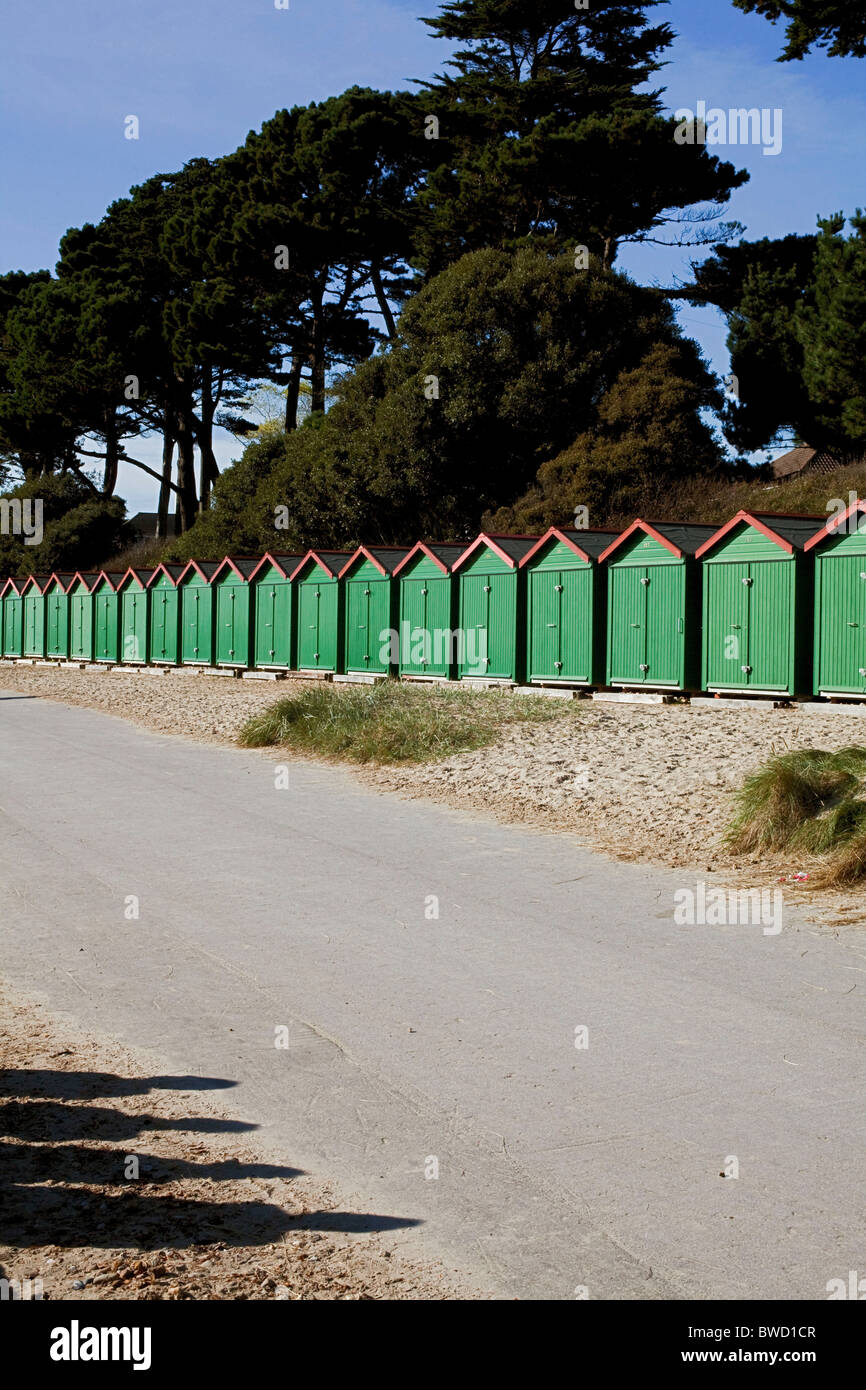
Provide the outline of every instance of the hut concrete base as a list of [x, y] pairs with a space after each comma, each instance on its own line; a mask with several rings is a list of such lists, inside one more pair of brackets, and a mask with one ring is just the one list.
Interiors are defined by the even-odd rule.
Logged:
[[691, 701], [692, 705], [707, 706], [766, 708], [772, 703], [775, 708], [793, 708], [795, 703], [792, 697], [781, 695], [773, 695], [769, 693], [762, 697], [758, 696], [738, 696], [734, 695], [718, 696], [692, 696]]
[[676, 695], [659, 692], [630, 691], [601, 691], [592, 693], [593, 701], [642, 704], [659, 704], [671, 703], [676, 699], [682, 700], [689, 697], [683, 697], [678, 691]]
[[530, 685], [525, 687], [520, 687], [517, 693], [523, 696], [530, 696], [554, 698], [569, 700], [587, 698], [588, 692], [581, 689], [552, 686]]

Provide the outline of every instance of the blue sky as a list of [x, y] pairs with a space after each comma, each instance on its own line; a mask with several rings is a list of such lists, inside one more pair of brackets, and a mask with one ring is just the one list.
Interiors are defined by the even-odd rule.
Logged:
[[[4, 76], [0, 93], [0, 269], [54, 267], [60, 237], [68, 227], [98, 219], [108, 203], [154, 172], [174, 170], [196, 154], [213, 157], [234, 148], [278, 108], [323, 98], [354, 84], [390, 89], [440, 70], [448, 51], [415, 17], [436, 12], [435, 0], [289, 0], [288, 10], [276, 10], [274, 0], [98, 0], [42, 0], [37, 4], [6, 6], [3, 20]], [[783, 108], [783, 143], [779, 156], [764, 156], [759, 147], [739, 146], [715, 151], [751, 173], [751, 182], [735, 193], [728, 215], [745, 224], [748, 238], [813, 230], [816, 216], [866, 203], [856, 170], [865, 168], [862, 132], [866, 126], [866, 62], [813, 55], [801, 63], [776, 63], [783, 33], [759, 17], [743, 15], [727, 0], [674, 0], [656, 11], [678, 34], [660, 79], [669, 108], [707, 106]], [[642, 282], [664, 284], [688, 274], [689, 252], [627, 246], [618, 263]], [[724, 322], [712, 311], [682, 307], [682, 322], [719, 373], [727, 369]], [[155, 508], [155, 483], [128, 467], [119, 483], [131, 511]], [[140, 140], [124, 139], [124, 117], [139, 117]], [[237, 444], [226, 435], [218, 447], [222, 463], [237, 454]], [[139, 445], [140, 456], [155, 461], [159, 445]]]

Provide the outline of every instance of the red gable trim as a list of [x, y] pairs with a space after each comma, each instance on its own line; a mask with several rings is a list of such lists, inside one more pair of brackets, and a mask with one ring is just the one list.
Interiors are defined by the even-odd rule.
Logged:
[[392, 573], [396, 577], [404, 567], [406, 567], [419, 552], [424, 554], [436, 564], [443, 574], [448, 574], [448, 567], [440, 560], [426, 543], [418, 541], [408, 553], [395, 567]]
[[738, 525], [745, 523], [751, 526], [776, 544], [787, 553], [793, 553], [794, 546], [769, 527], [747, 511], [741, 510], [696, 550], [694, 558], [698, 559], [712, 548]]
[[36, 576], [30, 575], [25, 581], [20, 592], [23, 596], [32, 584], [35, 586], [40, 595], [44, 594], [50, 580], [50, 576], [46, 579], [44, 584], [40, 584], [39, 580]]
[[511, 568], [516, 570], [519, 564], [501, 548], [489, 533], [481, 533], [458, 558], [452, 568], [452, 573], [457, 573], [479, 548], [486, 547], [492, 550]]
[[639, 529], [656, 540], [677, 558], [683, 558], [684, 553], [672, 542], [655, 529], [651, 523], [638, 518], [624, 531], [599, 556], [599, 562], [605, 561]]
[[379, 571], [384, 577], [388, 577], [388, 572], [384, 567], [371, 553], [366, 547], [362, 545], [352, 554], [350, 559], [340, 572], [338, 577], [342, 579], [352, 567], [357, 559], [362, 555], [368, 559]]
[[93, 592], [97, 588], [102, 580], [106, 580], [113, 593], [119, 591], [120, 585], [125, 577], [125, 575], [121, 575], [115, 583], [111, 573], [101, 569], [93, 587]]
[[169, 580], [173, 587], [177, 587], [180, 575], [177, 582], [167, 568], [165, 564], [161, 562], [155, 568], [145, 587], [150, 588], [158, 579], [160, 572], [164, 573]]
[[[92, 593], [98, 579], [98, 575], [95, 576], [93, 572], [86, 572], [76, 571], [72, 577], [66, 590], [67, 595], [71, 592], [75, 585], [80, 581], [84, 583], [87, 589], [88, 593]], [[93, 583], [89, 583], [92, 578]]]
[[210, 582], [213, 584], [217, 582], [226, 566], [230, 566], [241, 581], [247, 582], [247, 579], [234, 561], [230, 556], [226, 556], [219, 564]]
[[24, 586], [24, 582], [11, 577], [5, 581], [0, 589], [0, 600], [4, 597], [11, 586], [16, 595], [20, 597]]
[[268, 551], [262, 558], [249, 576], [249, 583], [253, 583], [261, 570], [269, 564], [275, 568], [287, 579], [291, 577], [290, 571], [286, 570], [282, 564]]
[[[129, 567], [123, 575], [116, 586], [118, 593], [125, 585], [130, 577], [134, 578], [137, 583], [142, 584], [136, 567]], [[145, 590], [148, 586], [149, 581], [142, 586]]]
[[[293, 581], [311, 560], [326, 572], [331, 577], [336, 579], [339, 575], [339, 571], [331, 569], [330, 565], [323, 559], [321, 554], [317, 550], [309, 549], [302, 558], [290, 576]], [[335, 551], [329, 553], [350, 555], [352, 552], [344, 551]]]
[[571, 551], [586, 561], [591, 561], [593, 557], [585, 551], [567, 534], [553, 525], [545, 534], [541, 536], [533, 547], [519, 562], [519, 567], [524, 567], [542, 550], [549, 541], [555, 538], [566, 545]]
[[177, 581], [178, 588], [184, 581], [189, 571], [194, 570], [206, 583], [210, 583], [208, 577], [200, 566], [200, 563], [194, 560], [189, 560], [185, 566]]
[[[837, 530], [843, 527], [850, 517], [858, 512], [866, 514], [866, 499], [857, 499], [846, 510], [843, 514], [828, 519], [816, 534], [809, 538], [804, 547], [804, 551], [809, 551], [826, 538], [835, 534]], [[862, 528], [858, 527], [858, 531]]]

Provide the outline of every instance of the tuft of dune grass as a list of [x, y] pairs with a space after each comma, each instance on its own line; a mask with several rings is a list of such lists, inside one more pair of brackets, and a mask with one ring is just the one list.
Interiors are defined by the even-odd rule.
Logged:
[[509, 725], [573, 717], [578, 703], [515, 695], [504, 691], [478, 691], [422, 686], [388, 680], [372, 685], [320, 684], [279, 699], [273, 706], [251, 718], [240, 731], [239, 742], [246, 747], [278, 746], [320, 757], [364, 763], [424, 763], [487, 746]]
[[822, 886], [847, 886], [866, 877], [866, 749], [854, 746], [834, 752], [809, 749], [780, 754], [746, 779], [736, 796], [734, 813], [726, 835], [726, 843], [736, 852], [793, 850], [826, 857], [827, 863], [814, 880]]

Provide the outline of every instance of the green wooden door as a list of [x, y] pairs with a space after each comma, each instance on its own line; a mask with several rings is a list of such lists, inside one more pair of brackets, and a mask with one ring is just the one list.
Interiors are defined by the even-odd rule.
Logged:
[[647, 581], [649, 577], [646, 568], [635, 566], [612, 566], [609, 578], [608, 683], [637, 684], [647, 680]]
[[368, 669], [378, 674], [387, 674], [391, 668], [392, 645], [391, 606], [392, 582], [390, 578], [369, 581], [370, 596], [369, 605], [369, 657]]
[[399, 670], [401, 674], [422, 675], [430, 673], [432, 658], [432, 639], [428, 625], [429, 582], [426, 578], [410, 578], [400, 579], [399, 622]]
[[488, 596], [487, 653], [487, 675], [494, 678], [514, 680], [515, 676], [516, 634], [516, 575], [512, 572], [487, 575], [486, 580], [489, 590]]
[[298, 668], [308, 670], [318, 670], [324, 664], [327, 670], [327, 663], [322, 660], [323, 655], [320, 649], [320, 620], [323, 599], [322, 586], [318, 579], [311, 579], [298, 584], [297, 639], [298, 649], [297, 658]]
[[370, 630], [371, 606], [371, 585], [368, 580], [348, 581], [346, 593], [347, 621], [346, 670], [354, 673], [370, 670], [371, 651]]
[[557, 680], [561, 678], [562, 662], [561, 650], [562, 642], [562, 590], [561, 575], [557, 570], [541, 570], [531, 571], [528, 580], [528, 609], [530, 629], [529, 679]]
[[682, 678], [682, 662], [684, 647], [684, 585], [685, 571], [683, 565], [659, 565], [648, 567], [647, 604], [646, 682], [655, 685], [680, 685]]
[[339, 584], [334, 580], [316, 576], [297, 584], [297, 664], [300, 669], [311, 670], [336, 671], [338, 664], [339, 634]]
[[42, 595], [28, 593], [23, 600], [23, 651], [25, 656], [43, 657], [45, 652], [44, 638], [45, 632], [45, 602]]
[[95, 595], [94, 603], [94, 659], [98, 662], [117, 662], [119, 654], [119, 597], [115, 591], [105, 590]]
[[23, 649], [22, 643], [23, 637], [23, 604], [20, 597], [7, 597], [4, 602], [3, 623], [3, 654], [7, 656], [21, 656]]
[[71, 595], [69, 601], [69, 624], [70, 632], [69, 653], [72, 660], [93, 661], [93, 598], [89, 593], [79, 590]]
[[146, 664], [148, 659], [148, 593], [136, 585], [130, 584], [121, 594], [121, 618], [122, 632], [121, 661], [134, 664]]
[[559, 577], [561, 587], [559, 610], [559, 666], [560, 679], [588, 683], [592, 680], [594, 571], [590, 565], [561, 571]]
[[217, 664], [245, 667], [249, 665], [249, 591], [246, 584], [226, 582], [217, 585], [216, 610], [216, 629], [217, 633], [216, 654]]
[[403, 578], [400, 582], [399, 621], [400, 643], [399, 667], [401, 674], [448, 677], [451, 669], [451, 577], [420, 576]]
[[749, 629], [750, 591], [748, 563], [708, 562], [705, 566], [704, 640], [705, 644], [705, 682], [707, 687], [739, 688], [749, 685], [750, 646]]
[[53, 658], [66, 658], [68, 654], [68, 598], [59, 588], [55, 588], [45, 597], [45, 628], [46, 656]]
[[178, 590], [172, 585], [155, 587], [151, 592], [150, 606], [151, 620], [151, 638], [150, 659], [156, 663], [177, 664], [178, 654]]
[[182, 621], [181, 652], [182, 662], [190, 664], [211, 664], [213, 660], [213, 592], [211, 586], [195, 577], [181, 586], [181, 609]]
[[461, 576], [460, 587], [459, 659], [458, 672], [461, 677], [481, 677], [487, 675], [488, 641], [489, 587], [487, 578], [484, 574], [468, 573]]
[[866, 691], [866, 556], [839, 554], [820, 557], [820, 610], [818, 614], [818, 689], [854, 693]]
[[748, 686], [757, 690], [787, 691], [793, 679], [793, 646], [795, 639], [795, 619], [793, 601], [795, 568], [793, 560], [753, 561], [749, 566], [748, 582], [749, 600]]
[[271, 667], [290, 668], [292, 663], [291, 644], [292, 635], [291, 606], [292, 591], [290, 582], [284, 579], [274, 580], [265, 579], [255, 585], [255, 647], [254, 666], [259, 667]]

